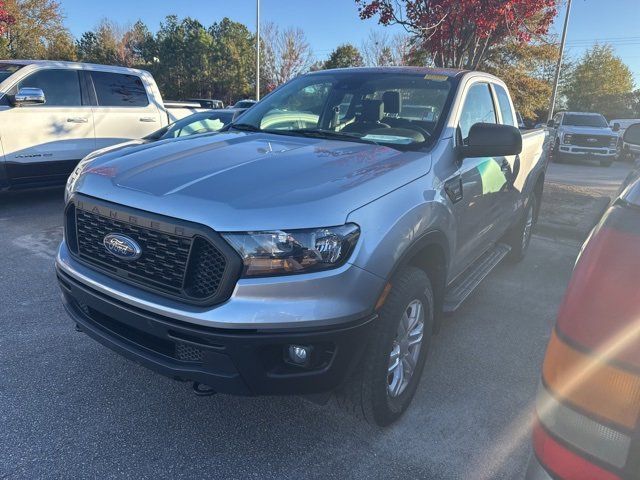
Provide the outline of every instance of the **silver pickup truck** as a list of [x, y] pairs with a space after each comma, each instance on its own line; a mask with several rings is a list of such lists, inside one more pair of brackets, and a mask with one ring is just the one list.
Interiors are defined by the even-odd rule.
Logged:
[[81, 162], [66, 184], [65, 235], [55, 262], [65, 307], [80, 330], [117, 352], [170, 377], [190, 381], [198, 394], [335, 394], [340, 403], [380, 426], [394, 422], [407, 408], [418, 385], [432, 339], [447, 312], [453, 312], [502, 258], [521, 259], [527, 250], [542, 193], [546, 163], [542, 155], [545, 132], [539, 130], [521, 134], [507, 88], [499, 78], [478, 72], [416, 68], [363, 68], [314, 72], [292, 80], [255, 105], [223, 132], [163, 141], [105, 154]]

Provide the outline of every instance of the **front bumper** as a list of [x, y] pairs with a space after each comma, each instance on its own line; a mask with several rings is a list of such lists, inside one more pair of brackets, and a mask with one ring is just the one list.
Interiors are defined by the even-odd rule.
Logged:
[[[179, 321], [144, 310], [112, 298], [76, 280], [58, 267], [57, 272], [65, 309], [86, 334], [120, 354], [164, 375], [180, 380], [198, 382], [210, 386], [215, 392], [243, 395], [313, 394], [333, 390], [342, 383], [360, 359], [376, 317], [375, 313], [357, 321], [333, 327], [284, 331], [252, 329], [237, 330], [213, 328]], [[305, 368], [284, 361], [287, 345], [313, 345], [314, 357], [313, 365]]]
[[615, 157], [617, 153], [617, 149], [614, 147], [610, 148], [606, 147], [593, 148], [589, 147], [583, 147], [568, 145], [560, 145], [559, 150], [562, 153], [566, 155], [585, 156], [593, 156], [598, 157], [611, 158]]

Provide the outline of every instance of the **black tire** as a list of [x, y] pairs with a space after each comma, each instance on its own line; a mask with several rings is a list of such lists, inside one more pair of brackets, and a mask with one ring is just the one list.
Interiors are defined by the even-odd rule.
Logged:
[[[405, 267], [391, 280], [392, 288], [383, 307], [379, 310], [379, 316], [360, 363], [354, 372], [336, 393], [337, 403], [343, 408], [372, 424], [386, 426], [394, 422], [405, 412], [412, 400], [420, 380], [429, 349], [433, 329], [434, 317], [433, 307], [434, 303], [432, 286], [425, 272], [415, 267]], [[421, 345], [412, 375], [404, 390], [395, 398], [389, 391], [389, 361], [401, 319], [405, 311], [414, 300], [420, 300], [423, 306], [424, 318], [424, 325]]]
[[614, 160], [600, 160], [600, 166], [603, 167], [609, 167], [612, 165], [613, 161]]
[[563, 163], [564, 161], [564, 157], [562, 153], [560, 152], [559, 147], [559, 142], [556, 141], [552, 151], [552, 162], [555, 163]]
[[525, 208], [521, 219], [518, 223], [506, 236], [505, 241], [511, 248], [507, 258], [510, 262], [515, 263], [519, 262], [524, 258], [527, 253], [537, 218], [539, 205], [539, 200], [537, 195], [531, 194], [525, 204]]

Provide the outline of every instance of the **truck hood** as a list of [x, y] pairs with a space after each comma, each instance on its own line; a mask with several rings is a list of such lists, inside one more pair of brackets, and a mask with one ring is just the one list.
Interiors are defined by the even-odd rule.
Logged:
[[385, 146], [293, 136], [241, 132], [210, 134], [152, 143], [111, 152], [86, 163], [74, 187], [77, 192], [127, 206], [207, 225], [219, 231], [269, 230], [318, 227], [344, 224], [350, 212], [429, 172], [431, 162], [429, 155], [422, 152], [404, 152]]
[[611, 128], [605, 127], [591, 127], [569, 126], [562, 126], [561, 128], [563, 133], [579, 134], [592, 135], [616, 135], [616, 132], [613, 132]]

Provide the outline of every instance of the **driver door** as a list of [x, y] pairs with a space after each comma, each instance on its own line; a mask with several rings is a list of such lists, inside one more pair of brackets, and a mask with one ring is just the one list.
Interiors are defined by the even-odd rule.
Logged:
[[[490, 248], [497, 239], [497, 221], [500, 211], [501, 192], [506, 184], [506, 177], [502, 170], [503, 157], [460, 158], [458, 172], [446, 181], [447, 194], [453, 205], [453, 210], [456, 221], [456, 257], [452, 270], [452, 279], [464, 271], [469, 265]], [[465, 142], [472, 126], [477, 123], [497, 123], [496, 111], [489, 83], [474, 83], [467, 91], [458, 122], [458, 142]]]

